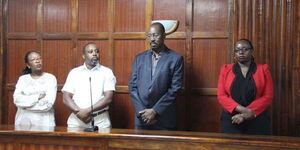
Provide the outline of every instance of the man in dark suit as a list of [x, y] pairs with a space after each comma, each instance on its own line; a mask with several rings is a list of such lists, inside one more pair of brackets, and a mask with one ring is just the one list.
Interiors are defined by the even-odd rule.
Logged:
[[176, 130], [176, 106], [175, 99], [182, 85], [183, 69], [183, 57], [179, 54], [171, 50], [164, 45], [165, 34], [165, 30], [162, 24], [158, 23], [153, 23], [150, 27], [149, 31], [147, 35], [151, 49], [144, 51], [136, 56], [133, 64], [132, 71], [129, 83], [129, 88], [131, 99], [135, 109], [135, 129], [161, 130]]

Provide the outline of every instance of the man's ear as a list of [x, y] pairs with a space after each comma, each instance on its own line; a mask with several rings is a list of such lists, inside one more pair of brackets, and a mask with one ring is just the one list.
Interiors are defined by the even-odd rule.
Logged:
[[165, 39], [167, 35], [165, 34], [167, 33], [163, 33], [163, 39]]
[[82, 57], [85, 61], [85, 55], [82, 55]]

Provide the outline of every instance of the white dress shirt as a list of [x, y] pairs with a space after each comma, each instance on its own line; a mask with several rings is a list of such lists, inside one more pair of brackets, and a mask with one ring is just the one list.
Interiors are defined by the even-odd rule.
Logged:
[[[13, 97], [14, 97], [14, 103], [18, 109], [15, 118], [15, 125], [23, 125], [46, 126], [55, 126], [55, 121], [54, 114], [53, 105], [56, 99], [57, 87], [57, 81], [54, 75], [44, 72], [42, 76], [36, 79], [32, 78], [30, 74], [20, 76], [15, 89]], [[40, 94], [44, 94], [43, 93], [47, 95], [43, 99], [38, 100]]]
[[[73, 98], [72, 98], [77, 106], [82, 109], [86, 108], [91, 107], [91, 101], [90, 84], [92, 89], [92, 101], [93, 105], [99, 101], [104, 97], [104, 91], [115, 91], [116, 79], [112, 71], [108, 68], [102, 65], [98, 64], [90, 70], [89, 70], [84, 63], [83, 65], [73, 69], [69, 73], [67, 78], [62, 91], [64, 92], [68, 92], [73, 94]], [[68, 127], [85, 127], [89, 125], [84, 123], [72, 113], [69, 117], [68, 122]], [[109, 116], [107, 112], [102, 114], [95, 117], [95, 122], [97, 126], [97, 122], [103, 124], [103, 118], [108, 126], [104, 127], [110, 127], [110, 123]], [[99, 123], [98, 126], [102, 128], [103, 127]], [[108, 110], [108, 106], [104, 109]], [[98, 117], [102, 115], [104, 117]], [[91, 83], [90, 81], [91, 78]]]

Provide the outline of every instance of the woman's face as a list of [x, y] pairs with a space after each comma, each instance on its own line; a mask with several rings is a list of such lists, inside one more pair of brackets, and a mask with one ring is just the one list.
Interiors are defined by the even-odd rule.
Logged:
[[30, 54], [27, 59], [28, 59], [28, 61], [27, 66], [31, 68], [30, 69], [34, 72], [35, 71], [41, 71], [42, 69], [42, 59], [40, 55], [40, 54], [34, 52]]
[[250, 61], [252, 58], [253, 49], [251, 47], [247, 42], [243, 41], [240, 41], [236, 42], [234, 51], [235, 55], [236, 58], [238, 62], [242, 63], [246, 63]]

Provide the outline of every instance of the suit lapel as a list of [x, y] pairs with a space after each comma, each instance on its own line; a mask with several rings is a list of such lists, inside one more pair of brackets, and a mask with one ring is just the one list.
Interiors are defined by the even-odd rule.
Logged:
[[148, 50], [147, 55], [146, 53], [145, 65], [144, 63], [145, 67], [146, 75], [146, 80], [150, 82], [149, 83], [153, 82], [151, 81], [152, 79], [152, 55], [151, 50]]
[[[158, 62], [153, 76], [152, 75], [152, 80], [150, 86], [150, 88], [156, 79], [158, 75], [161, 71], [163, 67], [163, 66], [168, 59], [169, 54], [168, 56], [168, 54], [169, 50], [167, 49], [165, 50], [162, 52], [161, 51], [161, 56]], [[152, 58], [151, 60], [151, 69], [152, 67]]]

